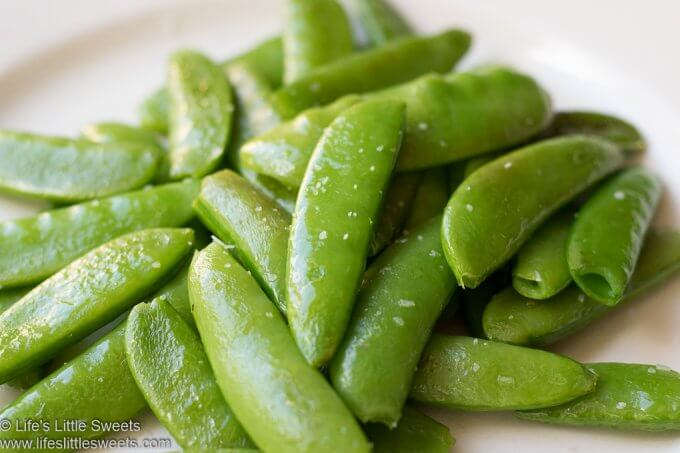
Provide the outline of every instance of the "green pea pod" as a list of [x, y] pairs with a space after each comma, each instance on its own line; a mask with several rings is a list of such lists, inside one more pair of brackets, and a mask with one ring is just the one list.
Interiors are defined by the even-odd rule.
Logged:
[[572, 281], [567, 262], [567, 246], [574, 218], [574, 212], [568, 209], [553, 216], [535, 232], [519, 251], [512, 269], [512, 285], [519, 294], [532, 299], [542, 300], [550, 298], [568, 286]]
[[104, 244], [78, 259], [39, 285], [0, 316], [0, 382], [5, 382], [31, 367], [46, 362], [64, 347], [76, 342], [122, 313], [146, 294], [175, 268], [189, 251], [193, 241], [193, 231], [188, 229], [152, 229], [128, 234]]
[[201, 192], [195, 203], [194, 208], [201, 220], [222, 240], [235, 246], [234, 253], [241, 263], [252, 272], [267, 294], [276, 304], [282, 313], [286, 313], [285, 290], [285, 278], [287, 257], [288, 231], [291, 220], [290, 215], [243, 178], [229, 170], [225, 170], [207, 177], [203, 180]]
[[407, 36], [412, 34], [411, 27], [401, 15], [389, 4], [387, 0], [352, 0], [352, 4], [356, 10], [359, 24], [371, 46], [379, 46], [396, 38]]
[[[588, 297], [574, 284], [546, 301], [538, 302], [524, 297], [509, 288], [495, 296], [486, 308], [483, 317], [484, 330], [489, 339], [515, 344], [540, 346], [551, 344], [583, 328], [614, 308], [602, 304]], [[672, 231], [658, 232], [652, 231], [648, 235], [624, 300], [630, 300], [668, 278], [680, 269], [680, 231]]]
[[141, 144], [119, 143], [99, 144], [84, 140], [42, 136], [20, 132], [0, 131], [0, 185], [0, 190], [16, 194], [59, 202], [73, 202], [112, 195], [138, 188], [150, 182], [156, 174], [159, 158], [156, 148]]
[[125, 342], [127, 362], [137, 385], [154, 413], [182, 448], [201, 448], [207, 450], [230, 447], [248, 447], [253, 446], [243, 429], [235, 418], [220, 391], [198, 335], [168, 303], [156, 299], [148, 304], [138, 304], [131, 312], [126, 325]]
[[590, 426], [653, 431], [676, 430], [680, 429], [680, 374], [665, 367], [651, 365], [620, 363], [599, 363], [586, 365], [590, 370], [598, 375], [598, 383], [594, 392], [579, 399], [559, 406], [516, 413], [520, 419], [563, 425]]
[[190, 206], [201, 187], [197, 181], [183, 181], [185, 182], [164, 185], [45, 212], [36, 216], [18, 220], [0, 222], [0, 285], [4, 287], [24, 286], [40, 282], [88, 251], [122, 234], [146, 228], [183, 226], [194, 216]]
[[[188, 280], [189, 262], [177, 272], [173, 278], [151, 297], [151, 300], [157, 300], [168, 303], [181, 317], [189, 326], [195, 329], [195, 323], [191, 309], [188, 292]], [[202, 248], [199, 244], [195, 244], [197, 250]]]
[[405, 224], [405, 229], [411, 229], [421, 225], [428, 220], [442, 213], [450, 197], [450, 193], [448, 177], [448, 169], [441, 167], [439, 168], [433, 168], [422, 172], [422, 181], [419, 186], [411, 205]]
[[473, 173], [480, 168], [496, 159], [502, 155], [502, 153], [494, 153], [485, 155], [473, 158], [466, 161], [464, 166], [463, 173], [463, 179], [467, 178]]
[[400, 145], [405, 116], [404, 104], [388, 101], [370, 101], [351, 107], [333, 121], [322, 137], [314, 152], [301, 187], [292, 221], [288, 252], [287, 281], [287, 301], [288, 317], [293, 335], [303, 354], [312, 366], [322, 366], [330, 360], [343, 337], [365, 266], [367, 253], [384, 192], [388, 184]]
[[466, 326], [473, 336], [479, 338], [487, 338], [483, 328], [483, 315], [486, 307], [497, 293], [507, 285], [507, 268], [504, 267], [490, 276], [476, 288], [460, 291], [462, 313]]
[[14, 288], [10, 289], [0, 290], [0, 315], [10, 308], [11, 306], [25, 296], [32, 288], [30, 287], [25, 287], [21, 288]]
[[439, 234], [441, 218], [435, 218], [390, 246], [373, 264], [367, 280], [359, 293], [351, 322], [344, 339], [331, 363], [329, 375], [336, 390], [356, 416], [363, 422], [379, 422], [391, 427], [396, 426], [407, 398], [419, 357], [429, 338], [435, 323], [456, 288], [456, 283], [443, 255]]
[[140, 128], [161, 134], [166, 135], [168, 131], [169, 127], [168, 123], [170, 107], [169, 95], [167, 89], [164, 87], [158, 89], [151, 94], [140, 104], [138, 113]]
[[418, 76], [431, 72], [445, 72], [450, 70], [468, 50], [471, 39], [468, 33], [458, 30], [450, 30], [431, 37], [410, 37], [394, 41], [380, 47], [351, 55], [318, 68], [290, 84], [286, 85], [273, 94], [272, 102], [284, 118], [290, 118], [308, 108], [329, 103], [347, 94], [368, 92], [404, 82]]
[[273, 200], [287, 212], [291, 215], [295, 208], [297, 196], [297, 191], [289, 188], [283, 185], [277, 181], [265, 175], [258, 174], [250, 171], [242, 170], [241, 173], [246, 179], [268, 197]]
[[209, 173], [219, 164], [230, 136], [233, 106], [231, 89], [221, 69], [206, 57], [194, 51], [180, 51], [171, 56], [168, 71], [168, 83], [170, 99], [169, 155], [170, 165], [169, 175], [171, 179], [180, 179], [186, 177], [199, 177]]
[[333, 451], [341, 445], [344, 452], [368, 452], [370, 447], [354, 418], [319, 372], [308, 365], [293, 340], [282, 316], [268, 299], [255, 280], [219, 243], [213, 243], [194, 257], [189, 274], [189, 291], [195, 319], [209, 360], [225, 399], [254, 442], [264, 451], [291, 452], [308, 452]]
[[595, 112], [579, 111], [557, 112], [550, 125], [541, 135], [546, 138], [573, 134], [593, 135], [609, 140], [618, 145], [629, 157], [644, 152], [647, 146], [644, 138], [635, 126], [620, 118], [610, 115]]
[[373, 444], [373, 453], [449, 453], [455, 442], [447, 427], [413, 408], [408, 406], [404, 408], [402, 416], [398, 424], [393, 430], [379, 424], [371, 424], [365, 428], [367, 435]]
[[587, 136], [572, 136], [539, 142], [501, 157], [472, 173], [454, 193], [445, 211], [442, 229], [442, 238], [447, 259], [461, 286], [475, 288], [489, 275], [511, 258], [538, 227], [555, 211], [595, 182], [623, 165], [624, 157], [620, 150], [609, 142]]
[[452, 337], [435, 334], [423, 353], [412, 387], [410, 397], [417, 402], [450, 408], [487, 411], [499, 411], [548, 407], [564, 403], [592, 392], [596, 386], [597, 377], [580, 364], [568, 358], [548, 352], [468, 337]]
[[616, 305], [621, 301], [635, 267], [645, 235], [658, 205], [662, 190], [661, 181], [656, 175], [641, 167], [634, 167], [623, 171], [609, 180], [592, 195], [579, 212], [568, 241], [567, 256], [568, 267], [575, 282], [588, 296], [606, 305]]

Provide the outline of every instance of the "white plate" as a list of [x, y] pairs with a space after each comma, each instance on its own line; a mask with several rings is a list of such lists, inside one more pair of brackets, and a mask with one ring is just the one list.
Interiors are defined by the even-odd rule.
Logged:
[[[60, 0], [2, 0], [0, 8], [0, 127], [24, 129], [57, 134], [72, 134], [88, 122], [107, 119], [134, 121], [137, 103], [163, 80], [164, 62], [168, 53], [180, 47], [196, 47], [220, 59], [277, 32], [280, 26], [280, 2], [273, 0], [224, 1], [210, 0], [179, 1], [147, 0]], [[649, 139], [650, 151], [644, 161], [663, 176], [667, 189], [658, 223], [680, 225], [680, 127], [680, 90], [676, 84], [680, 76], [680, 66], [675, 60], [680, 33], [676, 23], [680, 8], [662, 0], [642, 2], [600, 1], [545, 2], [538, 0], [505, 1], [395, 0], [422, 32], [432, 32], [450, 26], [463, 26], [475, 34], [474, 50], [462, 66], [469, 67], [478, 62], [501, 61], [533, 74], [550, 90], [558, 108], [592, 108], [620, 114], [637, 124]], [[477, 414], [433, 410], [436, 417], [447, 424], [458, 441], [453, 451], [507, 452], [680, 451], [680, 438], [670, 435], [553, 427], [514, 420], [511, 414]], [[621, 309], [553, 349], [579, 360], [661, 363], [680, 371], [680, 306], [675, 297], [680, 291], [680, 278], [637, 302]], [[31, 205], [0, 197], [0, 219], [14, 218], [34, 212], [39, 204]], [[140, 437], [165, 437], [165, 432], [148, 413], [142, 420], [145, 428]], [[0, 386], [0, 406], [10, 401], [17, 393]]]

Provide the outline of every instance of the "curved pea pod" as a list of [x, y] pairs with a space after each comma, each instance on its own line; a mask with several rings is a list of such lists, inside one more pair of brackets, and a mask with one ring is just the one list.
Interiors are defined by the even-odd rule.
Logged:
[[620, 147], [629, 157], [644, 152], [647, 146], [644, 138], [635, 126], [624, 120], [615, 116], [596, 112], [580, 111], [557, 112], [550, 125], [541, 135], [545, 137], [553, 137], [574, 134], [592, 135], [611, 141]]
[[154, 413], [183, 448], [201, 448], [205, 450], [232, 447], [248, 447], [252, 445], [243, 429], [235, 418], [220, 391], [198, 335], [168, 303], [157, 299], [148, 304], [138, 304], [131, 312], [128, 318], [125, 336], [125, 348], [128, 365], [137, 385]]
[[598, 377], [580, 364], [568, 358], [544, 351], [467, 337], [452, 337], [435, 334], [425, 350], [413, 382], [410, 397], [417, 402], [432, 405], [466, 410], [499, 411], [548, 407], [564, 403], [592, 392]]
[[169, 158], [170, 164], [169, 175], [171, 179], [180, 179], [186, 177], [199, 177], [211, 172], [219, 164], [230, 136], [232, 115], [234, 108], [231, 89], [221, 69], [206, 57], [194, 51], [180, 51], [171, 56], [168, 71], [168, 87], [170, 99], [169, 140]]
[[372, 264], [369, 275], [358, 296], [352, 319], [344, 338], [330, 365], [330, 378], [336, 390], [356, 416], [363, 422], [379, 422], [394, 428], [399, 420], [420, 355], [429, 338], [435, 323], [456, 288], [456, 282], [443, 256], [439, 234], [440, 218], [435, 218], [398, 241], [390, 247]]
[[365, 34], [368, 41], [369, 45], [378, 46], [396, 38], [407, 36], [412, 34], [410, 26], [398, 11], [389, 4], [387, 0], [352, 0], [352, 4], [356, 10], [359, 24]]
[[[486, 335], [493, 340], [522, 345], [548, 345], [581, 329], [614, 308], [602, 304], [588, 297], [574, 284], [546, 301], [538, 302], [524, 297], [509, 288], [495, 296], [486, 308], [483, 317], [483, 324]], [[680, 270], [680, 231], [669, 231], [659, 232], [651, 231], [647, 237], [624, 300], [630, 300], [658, 284]]]
[[[11, 421], [10, 430], [0, 430], [0, 440], [9, 439], [31, 439], [35, 442], [39, 438], [59, 439], [78, 438], [92, 439], [105, 435], [110, 429], [104, 429], [106, 424], [128, 421], [147, 405], [136, 385], [126, 363], [124, 337], [124, 325], [120, 325], [80, 355], [39, 382], [0, 412], [0, 419]], [[55, 423], [63, 423], [64, 420], [83, 420], [87, 427], [83, 430], [68, 429], [64, 431], [54, 430]], [[27, 420], [37, 417], [46, 422], [35, 429], [21, 429]], [[46, 448], [32, 451], [55, 451]], [[93, 429], [99, 425], [103, 429]]]
[[567, 209], [553, 216], [535, 232], [519, 251], [512, 269], [512, 285], [519, 294], [532, 299], [542, 300], [550, 298], [564, 289], [572, 282], [571, 276], [567, 262], [567, 246], [574, 218], [574, 213]]
[[288, 251], [287, 280], [287, 303], [288, 317], [292, 333], [303, 354], [313, 366], [323, 365], [329, 361], [343, 337], [361, 281], [370, 242], [385, 190], [388, 184], [401, 141], [405, 111], [404, 104], [389, 101], [372, 101], [359, 104], [345, 111], [330, 125], [317, 145], [300, 189], [291, 227]]
[[474, 288], [515, 254], [536, 229], [554, 212], [595, 182], [624, 164], [623, 154], [615, 145], [600, 139], [582, 136], [572, 136], [549, 140], [528, 146], [499, 158], [472, 173], [453, 194], [445, 211], [442, 229], [442, 239], [447, 259], [461, 286]]
[[252, 276], [218, 243], [213, 243], [195, 256], [190, 269], [189, 282], [190, 297], [197, 326], [216, 379], [228, 404], [254, 442], [264, 451], [293, 452], [334, 451], [340, 444], [346, 452], [368, 452], [370, 447], [354, 418], [319, 372], [308, 365], [291, 337], [283, 317], [275, 308]]
[[242, 170], [241, 173], [245, 179], [246, 179], [268, 197], [274, 201], [286, 211], [290, 214], [292, 214], [295, 208], [297, 197], [297, 190], [293, 190], [273, 179], [265, 175], [258, 174], [247, 170]]
[[164, 135], [167, 134], [169, 127], [168, 123], [170, 107], [169, 106], [169, 95], [167, 89], [164, 87], [158, 89], [151, 94], [140, 104], [138, 113], [139, 117], [139, 123], [141, 128]]
[[18, 220], [0, 222], [0, 285], [4, 287], [24, 286], [40, 282], [88, 251], [120, 235], [137, 230], [158, 227], [172, 227], [185, 225], [193, 216], [191, 204], [200, 191], [200, 184], [196, 181], [185, 182], [164, 185], [45, 212], [36, 216]]
[[98, 144], [85, 140], [43, 136], [20, 132], [0, 131], [0, 182], [0, 190], [24, 196], [45, 199], [57, 202], [74, 202], [100, 197], [104, 197], [138, 188], [150, 182], [156, 174], [159, 157], [157, 150], [145, 145], [125, 143]]
[[228, 170], [224, 170], [203, 179], [201, 193], [195, 203], [194, 208], [201, 220], [222, 240], [235, 246], [234, 254], [245, 267], [250, 269], [269, 297], [278, 306], [282, 313], [286, 313], [285, 291], [285, 280], [289, 226], [291, 221], [290, 215], [239, 175]]
[[634, 167], [623, 171], [609, 180], [592, 195], [579, 212], [568, 241], [567, 256], [568, 267], [575, 282], [587, 295], [606, 305], [616, 305], [623, 297], [635, 267], [645, 235], [658, 205], [662, 190], [661, 182], [658, 176], [640, 167]]
[[368, 425], [365, 429], [368, 437], [373, 444], [373, 453], [410, 453], [414, 452], [425, 453], [449, 453], [455, 442], [448, 428], [426, 415], [408, 406], [404, 408], [402, 416], [397, 426], [391, 429], [379, 424]]
[[5, 382], [31, 367], [43, 363], [51, 358], [63, 348], [78, 341], [115, 318], [148, 293], [179, 264], [189, 251], [193, 240], [193, 231], [186, 229], [149, 229], [122, 236], [95, 249], [72, 263], [39, 285], [0, 316], [0, 382]]
[[[150, 298], [153, 300], [158, 300], [169, 304], [181, 317], [189, 326], [195, 329], [195, 323], [191, 309], [188, 291], [188, 281], [189, 261], [175, 275], [175, 276]], [[196, 249], [202, 248], [198, 243]]]
[[652, 365], [620, 363], [598, 363], [586, 365], [590, 370], [598, 375], [598, 383], [594, 392], [570, 403], [554, 407], [515, 413], [521, 419], [561, 425], [606, 427], [622, 429], [634, 429], [651, 431], [680, 430], [680, 374], [665, 367]]
[[290, 84], [286, 85], [275, 92], [271, 101], [284, 118], [290, 118], [308, 108], [329, 103], [347, 94], [359, 94], [379, 89], [404, 82], [429, 72], [445, 72], [450, 70], [468, 50], [471, 39], [468, 33], [458, 30], [450, 30], [432, 37], [408, 37], [388, 43], [381, 47], [354, 54], [318, 68]]
[[446, 206], [450, 197], [448, 169], [444, 168], [435, 168], [422, 172], [422, 181], [419, 186], [412, 202], [410, 208], [405, 224], [405, 229], [410, 229], [418, 226], [430, 219], [441, 214]]

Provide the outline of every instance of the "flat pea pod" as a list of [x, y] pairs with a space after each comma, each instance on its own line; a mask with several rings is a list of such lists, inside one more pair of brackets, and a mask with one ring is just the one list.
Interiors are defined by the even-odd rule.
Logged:
[[554, 212], [594, 183], [624, 164], [624, 155], [615, 145], [597, 138], [582, 136], [571, 136], [548, 140], [522, 148], [499, 158], [472, 173], [453, 194], [446, 208], [442, 228], [442, 239], [447, 259], [461, 286], [475, 288], [489, 275], [512, 257], [537, 228]]
[[138, 188], [150, 182], [155, 176], [159, 162], [157, 150], [141, 144], [120, 143], [98, 144], [86, 140], [44, 136], [20, 132], [0, 131], [0, 160], [3, 164], [0, 168], [0, 190], [24, 196], [68, 203], [108, 196]]
[[291, 216], [241, 176], [229, 170], [225, 170], [205, 178], [202, 183], [201, 193], [193, 207], [204, 224], [222, 240], [235, 246], [234, 253], [241, 263], [251, 271], [271, 300], [275, 302], [282, 313], [286, 312], [286, 296], [285, 281], [289, 227], [291, 222]]
[[430, 37], [408, 37], [393, 41], [377, 48], [353, 54], [313, 70], [306, 75], [276, 91], [271, 98], [273, 104], [284, 118], [290, 118], [308, 108], [329, 103], [345, 95], [353, 93], [359, 94], [398, 84], [430, 72], [447, 72], [459, 61], [469, 48], [471, 39], [468, 33], [458, 30], [450, 30]]
[[122, 234], [147, 228], [183, 226], [194, 216], [190, 205], [201, 189], [198, 181], [188, 181], [158, 186], [107, 198], [83, 203], [64, 208], [48, 211], [33, 217], [0, 223], [0, 285], [7, 288], [30, 285], [40, 282], [88, 251]]
[[365, 35], [369, 45], [376, 46], [382, 45], [391, 40], [412, 34], [411, 27], [397, 10], [391, 6], [387, 0], [353, 0], [351, 3], [356, 10], [359, 24]]
[[410, 233], [390, 247], [373, 263], [358, 297], [351, 321], [344, 338], [330, 365], [330, 376], [335, 389], [356, 416], [363, 422], [379, 422], [393, 428], [398, 423], [420, 355], [429, 338], [435, 323], [456, 289], [456, 283], [443, 255], [439, 236], [440, 218], [436, 218]]
[[400, 146], [405, 116], [404, 104], [391, 101], [372, 101], [355, 105], [336, 118], [323, 135], [314, 152], [300, 190], [292, 222], [288, 250], [287, 283], [287, 303], [288, 317], [292, 333], [303, 354], [312, 366], [322, 366], [330, 360], [343, 337], [361, 281], [370, 242], [381, 204], [384, 191], [387, 187]]
[[285, 83], [291, 83], [318, 67], [348, 55], [352, 53], [354, 45], [350, 25], [342, 6], [335, 0], [287, 0], [285, 4], [285, 10], [283, 38], [284, 52]]
[[448, 178], [448, 170], [443, 167], [437, 167], [422, 172], [422, 180], [413, 199], [404, 227], [410, 229], [421, 225], [428, 220], [441, 214], [446, 206], [450, 197], [449, 183]]
[[297, 190], [291, 189], [270, 177], [252, 172], [247, 170], [242, 170], [241, 173], [247, 180], [261, 191], [268, 197], [273, 200], [287, 212], [292, 214], [295, 208], [297, 196]]
[[597, 363], [586, 365], [591, 371], [598, 375], [598, 383], [594, 392], [579, 399], [559, 406], [515, 413], [521, 419], [561, 425], [605, 427], [623, 429], [632, 429], [652, 431], [680, 430], [680, 374], [665, 367], [657, 365], [618, 363]]
[[[546, 300], [538, 302], [524, 297], [509, 288], [496, 295], [485, 309], [483, 316], [484, 331], [487, 337], [493, 340], [522, 345], [544, 346], [555, 342], [581, 329], [613, 309], [588, 297], [575, 285], [571, 285], [565, 290]], [[680, 270], [680, 231], [653, 231], [648, 234], [624, 300], [630, 300], [650, 289]]]
[[231, 89], [222, 70], [205, 56], [193, 51], [181, 51], [173, 54], [170, 59], [167, 76], [170, 101], [169, 138], [169, 176], [172, 180], [187, 177], [199, 177], [209, 173], [218, 166], [230, 137], [232, 118], [234, 108]]
[[564, 289], [572, 282], [571, 276], [567, 262], [567, 246], [574, 218], [573, 211], [566, 209], [547, 220], [545, 224], [540, 227], [519, 251], [512, 269], [512, 285], [519, 294], [532, 299], [542, 300], [550, 298]]
[[408, 406], [404, 408], [402, 416], [396, 428], [390, 429], [383, 425], [375, 424], [368, 425], [365, 429], [368, 437], [373, 444], [373, 453], [449, 453], [455, 442], [447, 427], [412, 407]]
[[[32, 439], [35, 443], [38, 438], [63, 439], [75, 437], [89, 439], [100, 437], [111, 429], [94, 429], [98, 426], [104, 427], [114, 422], [127, 422], [145, 407], [146, 403], [130, 373], [125, 359], [124, 324], [108, 334], [87, 350], [39, 382], [0, 412], [0, 419], [11, 421], [10, 430], [0, 430], [0, 439]], [[61, 423], [65, 420], [82, 420], [86, 422], [86, 428], [82, 430], [67, 429], [63, 431], [54, 430], [54, 423]], [[35, 420], [36, 416], [48, 423], [46, 430], [42, 424], [36, 429], [21, 429], [29, 418]], [[46, 448], [31, 450], [49, 452], [55, 450]]]
[[252, 446], [245, 432], [232, 413], [220, 391], [198, 335], [167, 302], [156, 299], [147, 304], [140, 304], [134, 307], [128, 318], [125, 334], [125, 348], [128, 365], [136, 383], [153, 412], [183, 449], [200, 448], [206, 450], [231, 447], [248, 447]]
[[354, 418], [320, 373], [308, 365], [293, 340], [282, 316], [268, 299], [255, 280], [219, 243], [213, 243], [194, 257], [189, 274], [189, 291], [195, 319], [209, 360], [225, 399], [255, 444], [264, 451], [293, 452], [334, 451], [340, 444], [346, 452], [368, 452], [370, 447]]
[[122, 236], [95, 249], [72, 263], [36, 287], [0, 316], [0, 382], [5, 382], [31, 367], [46, 362], [63, 348], [78, 341], [115, 318], [148, 293], [177, 266], [190, 250], [193, 239], [193, 231], [186, 229], [148, 229]]
[[[189, 261], [175, 275], [175, 276], [150, 298], [153, 300], [158, 300], [169, 304], [181, 317], [189, 326], [195, 329], [195, 322], [191, 310], [188, 292], [188, 281]], [[199, 246], [197, 249], [203, 248]]]
[[423, 353], [413, 384], [410, 396], [415, 402], [450, 408], [486, 411], [501, 411], [549, 407], [564, 403], [592, 392], [598, 377], [580, 364], [568, 358], [544, 351], [467, 337], [446, 336], [435, 334]]
[[633, 272], [641, 249], [644, 238], [660, 200], [662, 188], [660, 179], [653, 173], [641, 167], [632, 167], [621, 172], [610, 179], [596, 191], [580, 210], [576, 219], [568, 242], [567, 253], [568, 266], [575, 283], [590, 297], [606, 305], [616, 305], [621, 301]]

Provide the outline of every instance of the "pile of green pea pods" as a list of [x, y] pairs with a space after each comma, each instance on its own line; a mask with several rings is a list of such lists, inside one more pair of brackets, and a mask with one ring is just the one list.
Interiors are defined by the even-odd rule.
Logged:
[[[455, 441], [447, 428], [415, 408], [430, 405], [473, 411], [515, 411], [521, 419], [558, 424], [649, 430], [680, 430], [680, 374], [661, 366], [617, 363], [583, 364], [541, 348], [575, 332], [680, 270], [680, 231], [650, 228], [663, 189], [657, 175], [631, 162], [645, 150], [645, 141], [635, 127], [613, 116], [590, 112], [554, 112], [547, 92], [528, 75], [508, 67], [486, 66], [463, 72], [452, 71], [471, 45], [469, 33], [455, 29], [420, 37], [385, 0], [353, 0], [351, 10], [363, 36], [356, 37], [345, 10], [334, 0], [286, 0], [284, 33], [220, 64], [193, 50], [178, 51], [169, 58], [166, 85], [141, 104], [139, 125], [100, 123], [85, 127], [79, 137], [48, 137], [24, 132], [0, 131], [0, 191], [51, 201], [55, 207], [32, 217], [0, 223], [0, 381], [24, 390], [0, 415], [15, 426], [25, 419], [127, 421], [148, 406], [184, 451], [346, 452], [448, 452]], [[20, 431], [0, 430], [0, 440], [103, 436], [97, 429]], [[434, 329], [457, 315], [459, 307], [471, 336], [451, 336]]]

